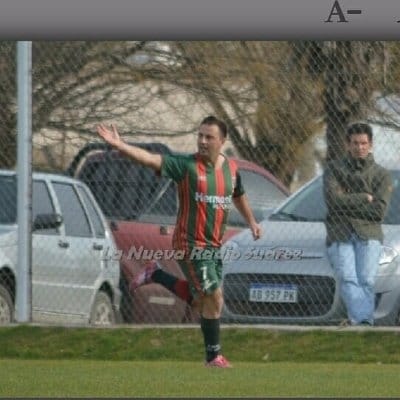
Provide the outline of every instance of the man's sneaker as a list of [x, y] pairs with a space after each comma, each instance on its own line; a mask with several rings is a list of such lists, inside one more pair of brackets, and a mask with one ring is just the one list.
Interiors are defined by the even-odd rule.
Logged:
[[232, 366], [229, 362], [224, 356], [220, 355], [217, 356], [217, 357], [212, 360], [208, 362], [206, 362], [205, 366], [208, 367], [227, 368], [231, 368]]
[[343, 319], [339, 324], [340, 327], [347, 327], [352, 325], [350, 319]]
[[154, 282], [152, 280], [152, 276], [155, 271], [161, 269], [161, 267], [156, 261], [152, 261], [146, 265], [143, 270], [136, 274], [133, 278], [130, 284], [130, 291], [134, 291], [141, 286]]
[[359, 324], [359, 325], [364, 326], [373, 326], [373, 323], [369, 320], [362, 320]]

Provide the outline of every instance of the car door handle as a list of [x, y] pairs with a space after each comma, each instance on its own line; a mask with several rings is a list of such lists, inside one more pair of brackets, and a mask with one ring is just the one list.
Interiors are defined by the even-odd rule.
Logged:
[[93, 244], [93, 249], [96, 250], [101, 250], [103, 249], [103, 245], [102, 244], [94, 243]]
[[168, 226], [161, 225], [160, 228], [159, 233], [160, 231], [160, 235], [166, 235], [170, 234], [170, 230]]
[[58, 245], [61, 248], [67, 248], [69, 247], [69, 243], [65, 241], [59, 240]]

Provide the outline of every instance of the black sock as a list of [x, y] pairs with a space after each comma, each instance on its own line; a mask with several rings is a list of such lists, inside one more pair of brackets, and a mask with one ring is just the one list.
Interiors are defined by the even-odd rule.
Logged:
[[158, 269], [154, 271], [151, 277], [152, 281], [161, 285], [170, 291], [178, 297], [192, 306], [193, 297], [190, 291], [189, 285], [187, 280], [178, 278], [162, 269]]
[[201, 329], [203, 334], [206, 356], [206, 361], [208, 362], [214, 359], [220, 352], [221, 347], [220, 344], [220, 319], [207, 319], [201, 316]]
[[178, 280], [178, 278], [171, 274], [170, 274], [162, 269], [158, 269], [152, 274], [151, 278], [153, 282], [160, 284], [165, 287], [172, 292], [176, 294], [175, 291], [175, 285]]

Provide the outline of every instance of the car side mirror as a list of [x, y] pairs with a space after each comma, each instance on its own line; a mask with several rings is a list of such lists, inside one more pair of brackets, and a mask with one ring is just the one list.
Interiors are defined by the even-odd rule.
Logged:
[[51, 213], [47, 214], [38, 214], [35, 218], [33, 222], [32, 231], [34, 231], [46, 229], [52, 229], [57, 228], [61, 225], [63, 221], [63, 217], [59, 214], [55, 213]]

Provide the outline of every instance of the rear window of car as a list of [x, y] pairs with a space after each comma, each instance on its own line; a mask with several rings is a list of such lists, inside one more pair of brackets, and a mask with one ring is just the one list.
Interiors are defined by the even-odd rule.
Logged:
[[79, 178], [86, 183], [94, 195], [107, 218], [112, 219], [112, 218], [126, 220], [137, 219], [149, 206], [149, 202], [165, 184], [167, 180], [166, 178], [158, 178], [152, 170], [146, 167], [134, 163], [126, 159], [116, 158], [109, 162], [105, 162], [101, 160], [88, 160], [80, 171]]
[[1, 175], [0, 178], [0, 224], [12, 224], [16, 223], [17, 213], [17, 206], [16, 195], [17, 189], [16, 184], [16, 180], [15, 176], [9, 176]]

